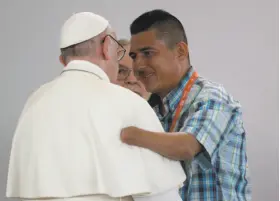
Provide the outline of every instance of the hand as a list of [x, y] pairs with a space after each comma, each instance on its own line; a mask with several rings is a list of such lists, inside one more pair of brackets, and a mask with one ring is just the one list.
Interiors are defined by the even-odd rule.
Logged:
[[122, 129], [120, 137], [122, 142], [130, 145], [137, 145], [137, 141], [139, 140], [141, 132], [140, 131], [142, 130], [136, 127], [132, 126], [131, 127], [127, 127], [123, 129]]

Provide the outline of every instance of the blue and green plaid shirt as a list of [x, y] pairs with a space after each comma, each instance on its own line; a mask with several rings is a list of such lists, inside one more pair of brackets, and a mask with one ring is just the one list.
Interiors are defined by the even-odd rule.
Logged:
[[[246, 151], [246, 133], [243, 127], [242, 115], [239, 103], [230, 96], [221, 85], [214, 83], [199, 76], [191, 90], [186, 101], [179, 120], [175, 129], [176, 132], [183, 132], [195, 136], [198, 141], [203, 147], [203, 151], [196, 156], [192, 161], [181, 161], [186, 173], [187, 179], [184, 185], [180, 191], [183, 201], [246, 201], [251, 200], [251, 189]], [[191, 68], [179, 85], [164, 98], [162, 103], [156, 95], [152, 95], [149, 101], [157, 114], [166, 132], [169, 131], [176, 108], [181, 98], [183, 90], [194, 70], [195, 69]], [[163, 116], [160, 112], [160, 107], [164, 106], [165, 112]]]

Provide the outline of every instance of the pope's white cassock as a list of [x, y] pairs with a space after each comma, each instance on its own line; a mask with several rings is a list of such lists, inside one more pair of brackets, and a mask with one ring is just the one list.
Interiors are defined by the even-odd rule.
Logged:
[[106, 74], [98, 67], [91, 63], [84, 61], [71, 61], [59, 77], [41, 87], [33, 93], [27, 102], [18, 123], [13, 141], [8, 174], [7, 197], [33, 198], [46, 197], [70, 197], [82, 195], [105, 194], [116, 197], [149, 193], [157, 193], [176, 188], [184, 182], [185, 176], [179, 163], [165, 158], [148, 150], [123, 144], [120, 140], [121, 129], [128, 126], [135, 126], [152, 131], [163, 132], [162, 127], [156, 115], [146, 101], [137, 95], [125, 89], [110, 83]]

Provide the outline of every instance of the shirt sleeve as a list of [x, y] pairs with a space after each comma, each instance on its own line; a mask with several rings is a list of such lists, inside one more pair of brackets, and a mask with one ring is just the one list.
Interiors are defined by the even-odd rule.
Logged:
[[207, 169], [212, 168], [213, 162], [215, 159], [215, 154], [218, 148], [225, 139], [225, 134], [231, 129], [230, 126], [233, 120], [233, 110], [230, 105], [213, 100], [206, 100], [193, 104], [188, 111], [191, 111], [187, 116], [180, 131], [194, 136], [202, 146], [203, 150], [194, 158], [203, 169]]

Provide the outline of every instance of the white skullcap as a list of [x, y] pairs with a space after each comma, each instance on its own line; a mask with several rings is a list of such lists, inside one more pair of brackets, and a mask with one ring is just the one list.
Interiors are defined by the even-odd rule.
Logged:
[[83, 42], [92, 38], [98, 35], [104, 31], [108, 27], [109, 23], [106, 19], [96, 14], [89, 12], [81, 12], [73, 15], [65, 22], [61, 30], [60, 48], [64, 48]]

